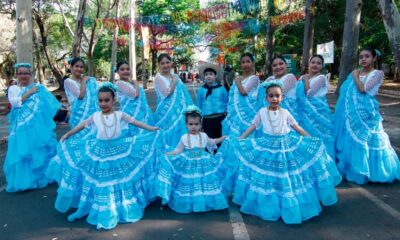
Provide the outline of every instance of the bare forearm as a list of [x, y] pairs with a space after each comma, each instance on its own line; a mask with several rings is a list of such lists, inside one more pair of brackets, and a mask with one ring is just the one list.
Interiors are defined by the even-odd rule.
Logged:
[[82, 122], [81, 124], [77, 126], [73, 129], [69, 131], [63, 136], [62, 135], [61, 141], [63, 141], [73, 135], [82, 130], [85, 126], [86, 122]]
[[307, 93], [310, 88], [309, 80], [306, 78], [304, 80], [303, 78], [304, 84], [304, 88], [306, 95]]
[[292, 125], [292, 128], [297, 132], [303, 136], [310, 136], [310, 134], [305, 131], [301, 126], [297, 125]]
[[177, 80], [175, 79], [170, 87], [169, 95], [173, 94], [173, 93], [175, 90], [177, 82]]
[[236, 81], [236, 84], [239, 91], [242, 96], [247, 96], [247, 93], [242, 84], [241, 81]]
[[134, 82], [135, 92], [135, 97], [139, 97], [139, 93], [140, 95], [139, 90], [139, 86], [137, 81]]
[[364, 85], [359, 78], [360, 77], [356, 77], [354, 80], [358, 90], [360, 91], [358, 92], [365, 93], [365, 90]]
[[29, 91], [25, 93], [21, 98], [21, 102], [24, 103], [28, 97], [29, 98], [33, 93]]
[[248, 137], [256, 128], [257, 127], [253, 124], [238, 138], [243, 139], [244, 139]]
[[86, 82], [84, 79], [84, 82], [83, 80], [80, 88], [80, 92], [78, 98], [79, 99], [83, 99], [85, 95], [86, 89]]
[[160, 128], [156, 127], [154, 127], [146, 124], [143, 122], [132, 119], [130, 122], [132, 124], [140, 128], [145, 129], [150, 131], [154, 131]]
[[352, 75], [357, 88], [360, 91], [358, 92], [365, 93], [365, 90], [364, 85], [361, 81], [359, 77], [359, 71], [357, 70], [355, 71], [354, 71]]
[[222, 137], [214, 139], [214, 143], [217, 144], [218, 144], [224, 141], [227, 137], [228, 136], [222, 136]]

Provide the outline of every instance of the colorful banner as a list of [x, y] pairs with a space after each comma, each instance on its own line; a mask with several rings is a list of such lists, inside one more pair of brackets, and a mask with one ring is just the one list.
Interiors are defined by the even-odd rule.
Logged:
[[334, 41], [333, 41], [317, 45], [317, 54], [322, 55], [324, 59], [324, 63], [334, 63]]
[[271, 25], [274, 27], [279, 26], [283, 26], [305, 19], [305, 11], [304, 7], [297, 10], [287, 13], [277, 16], [275, 16], [271, 17]]

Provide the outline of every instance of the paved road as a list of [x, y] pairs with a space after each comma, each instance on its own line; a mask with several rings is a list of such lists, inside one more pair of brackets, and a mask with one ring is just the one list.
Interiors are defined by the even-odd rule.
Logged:
[[[321, 215], [300, 225], [286, 225], [282, 221], [272, 222], [264, 221], [259, 218], [239, 213], [237, 206], [232, 204], [229, 210], [196, 214], [178, 214], [161, 205], [160, 201], [153, 202], [146, 210], [144, 218], [139, 222], [131, 224], [120, 224], [114, 229], [109, 231], [97, 230], [83, 219], [71, 223], [67, 221], [67, 214], [58, 213], [53, 207], [57, 188], [55, 184], [51, 185], [44, 189], [13, 194], [4, 192], [4, 174], [0, 170], [0, 239], [36, 239], [40, 240], [83, 239], [151, 239], [235, 239], [239, 240], [254, 239], [400, 239], [400, 181], [392, 184], [370, 184], [359, 186], [344, 182], [337, 188], [339, 201], [336, 205], [324, 208]], [[385, 119], [384, 126], [390, 136], [392, 143], [398, 150], [400, 146], [400, 101], [384, 97], [379, 99], [381, 103], [381, 110]], [[154, 108], [156, 99], [153, 90], [147, 91], [150, 106]], [[0, 148], [0, 166], [2, 167], [7, 146], [3, 144]], [[59, 136], [69, 128], [65, 126], [59, 126], [57, 132]], [[330, 103], [334, 104], [336, 97], [331, 93], [328, 97]], [[188, 90], [194, 91], [191, 85]]]

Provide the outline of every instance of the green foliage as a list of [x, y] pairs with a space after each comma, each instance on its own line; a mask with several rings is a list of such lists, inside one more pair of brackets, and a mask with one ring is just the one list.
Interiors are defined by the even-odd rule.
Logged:
[[108, 78], [110, 74], [111, 65], [110, 62], [102, 59], [100, 59], [96, 61], [96, 77], [100, 78], [101, 77], [106, 77], [108, 80]]
[[63, 21], [62, 16], [58, 14], [55, 14], [50, 16], [47, 20], [45, 24], [47, 25], [48, 39], [49, 47], [53, 55], [57, 56], [57, 54], [65, 52], [70, 52], [73, 42], [73, 38], [69, 33]]
[[[313, 48], [315, 53], [317, 44], [335, 40], [335, 63], [330, 66], [330, 70], [334, 72], [338, 70], [341, 49], [345, 10], [345, 0], [325, 0], [323, 1], [316, 1], [315, 12]], [[266, 34], [263, 30], [256, 37], [251, 34], [235, 32], [219, 38], [215, 38], [204, 45], [209, 48], [212, 60], [217, 60], [220, 46], [224, 47], [223, 52], [226, 63], [233, 65], [234, 69], [238, 72], [240, 55], [245, 52], [250, 52], [256, 55], [256, 70], [260, 72], [265, 62], [265, 42]], [[376, 1], [363, 1], [360, 34], [360, 47], [367, 46], [382, 50], [384, 62], [389, 63], [393, 61], [390, 47], [379, 9]], [[50, 52], [53, 56], [58, 57], [66, 52], [71, 52], [73, 39], [67, 30], [57, 4], [46, 1], [34, 1], [34, 8], [38, 8], [44, 15]], [[193, 64], [193, 48], [199, 44], [198, 39], [207, 34], [215, 34], [210, 31], [211, 23], [197, 23], [193, 22], [187, 27], [179, 26], [179, 31], [174, 33], [168, 32], [157, 35], [154, 31], [150, 33], [158, 39], [166, 40], [173, 39], [175, 48], [174, 55], [174, 60], [177, 65], [185, 64], [189, 65]], [[171, 15], [175, 21], [188, 23], [188, 11], [200, 9], [200, 1], [186, 0], [142, 0], [137, 2], [137, 13], [141, 16], [164, 15]], [[274, 50], [275, 54], [297, 54], [299, 61], [302, 54], [304, 22], [300, 21], [289, 25], [278, 27], [274, 33], [275, 43]], [[99, 76], [109, 76], [109, 70], [108, 66], [111, 56], [112, 30], [104, 30], [95, 48], [94, 57], [96, 72]], [[237, 21], [254, 17], [261, 21], [267, 21], [270, 13], [274, 15], [281, 14], [289, 10], [277, 11], [273, 9], [269, 12], [265, 3], [274, 1], [268, 0], [263, 0], [263, 9], [254, 16], [236, 15], [229, 19], [223, 19], [218, 22], [231, 21]], [[74, 31], [76, 26], [76, 7], [72, 1], [61, 0], [67, 20]], [[86, 16], [92, 19], [96, 18], [97, 12], [96, 1], [88, 1]], [[117, 51], [117, 61], [129, 59], [128, 46], [118, 46]], [[121, 17], [129, 17], [129, 1], [121, 1]], [[109, 1], [114, 2], [110, 0], [101, 0], [100, 17], [105, 17]], [[228, 2], [228, 0], [217, 0], [208, 2], [208, 6]], [[143, 48], [138, 45], [136, 50], [138, 57]], [[119, 37], [128, 38], [128, 34], [120, 32]], [[400, 8], [400, 1], [395, 0], [396, 5]], [[114, 11], [112, 11], [109, 17], [113, 17]], [[86, 32], [90, 28], [86, 26]]]

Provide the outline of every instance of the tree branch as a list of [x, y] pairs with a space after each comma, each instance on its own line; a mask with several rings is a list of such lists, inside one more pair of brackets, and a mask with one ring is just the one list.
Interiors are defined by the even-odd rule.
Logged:
[[68, 31], [72, 37], [74, 37], [74, 33], [71, 28], [66, 17], [63, 9], [60, 2], [58, 1], [60, 0], [56, 0], [56, 1], [58, 5], [62, 16], [65, 24], [68, 30]]

